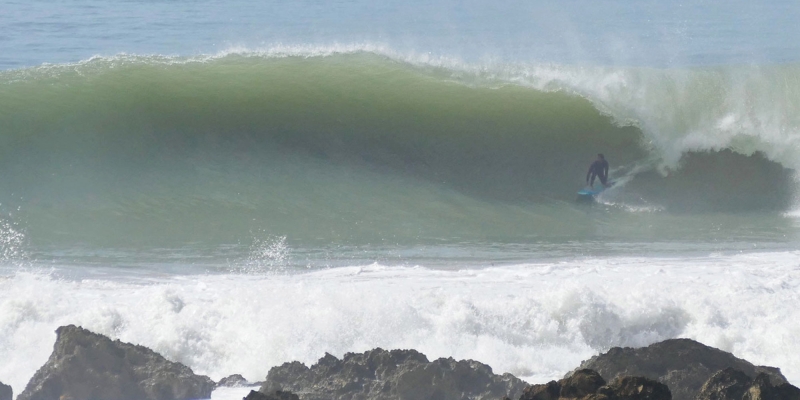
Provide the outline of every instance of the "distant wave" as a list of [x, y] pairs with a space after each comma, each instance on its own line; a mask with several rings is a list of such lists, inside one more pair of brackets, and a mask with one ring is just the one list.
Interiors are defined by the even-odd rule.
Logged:
[[398, 54], [380, 45], [344, 45], [336, 46], [279, 46], [262, 50], [233, 49], [216, 55], [189, 57], [126, 55], [94, 58], [74, 64], [50, 65], [0, 72], [0, 156], [2, 200], [7, 204], [20, 204], [39, 211], [51, 224], [76, 229], [58, 218], [59, 209], [82, 215], [82, 225], [108, 226], [108, 215], [135, 216], [124, 225], [136, 231], [136, 222], [154, 214], [172, 217], [201, 212], [222, 224], [248, 219], [249, 211], [258, 210], [264, 218], [291, 224], [314, 215], [320, 228], [335, 236], [339, 222], [351, 224], [359, 213], [370, 212], [393, 228], [427, 201], [433, 226], [458, 214], [452, 195], [494, 220], [520, 218], [501, 210], [507, 204], [528, 205], [571, 200], [594, 154], [604, 152], [615, 167], [613, 174], [627, 182], [613, 202], [631, 210], [703, 211], [791, 210], [795, 191], [794, 175], [800, 154], [800, 66], [732, 66], [685, 70], [548, 65], [468, 64], [452, 58], [420, 54]]

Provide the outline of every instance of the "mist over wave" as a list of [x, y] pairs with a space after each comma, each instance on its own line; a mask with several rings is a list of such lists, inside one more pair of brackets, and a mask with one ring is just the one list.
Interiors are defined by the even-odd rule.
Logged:
[[577, 234], [563, 226], [582, 217], [569, 205], [593, 156], [602, 151], [613, 164], [612, 175], [625, 182], [608, 195], [613, 202], [631, 209], [672, 212], [730, 212], [781, 211], [792, 209], [795, 193], [794, 171], [800, 158], [800, 66], [724, 66], [689, 69], [611, 68], [559, 65], [469, 64], [445, 57], [397, 53], [380, 46], [354, 45], [325, 47], [277, 47], [261, 51], [233, 51], [195, 58], [125, 55], [95, 58], [75, 64], [52, 65], [0, 72], [0, 122], [4, 128], [0, 158], [2, 199], [29, 227], [56, 242], [60, 234], [81, 240], [191, 237], [198, 232], [230, 241], [225, 232], [245, 232], [269, 226], [272, 234], [330, 239], [354, 234], [387, 238], [459, 236], [484, 225], [501, 232], [517, 224], [565, 237]]

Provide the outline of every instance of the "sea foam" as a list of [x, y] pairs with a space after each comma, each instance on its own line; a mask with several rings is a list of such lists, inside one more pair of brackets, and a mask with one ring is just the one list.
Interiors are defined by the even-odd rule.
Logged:
[[0, 354], [7, 362], [0, 369], [0, 379], [20, 389], [49, 355], [57, 326], [73, 323], [114, 338], [147, 346], [216, 380], [236, 372], [253, 381], [263, 379], [270, 367], [292, 360], [313, 363], [326, 352], [336, 355], [373, 348], [415, 348], [432, 357], [472, 358], [487, 363], [498, 372], [509, 372], [533, 382], [557, 378], [579, 365], [582, 360], [613, 346], [643, 346], [666, 338], [689, 337], [757, 363], [780, 367], [792, 383], [800, 380], [800, 367], [791, 344], [800, 331], [798, 304], [800, 277], [796, 251], [688, 258], [602, 258], [500, 267], [444, 271], [424, 268], [369, 265], [328, 269], [296, 274], [225, 274], [151, 277], [128, 281], [92, 279], [72, 280], [30, 271], [10, 271], [0, 283]]

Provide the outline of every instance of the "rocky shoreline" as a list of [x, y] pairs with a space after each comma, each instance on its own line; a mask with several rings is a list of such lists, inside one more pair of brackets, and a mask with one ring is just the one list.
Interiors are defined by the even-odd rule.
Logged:
[[[378, 348], [362, 353], [347, 353], [340, 359], [327, 354], [311, 367], [295, 361], [271, 368], [264, 382], [249, 383], [240, 375], [233, 375], [215, 383], [209, 377], [195, 374], [189, 367], [168, 360], [146, 347], [121, 342], [73, 325], [58, 328], [53, 353], [18, 396], [16, 400], [175, 400], [208, 399], [216, 387], [260, 387], [247, 394], [246, 400], [572, 400], [800, 400], [800, 389], [790, 384], [777, 368], [754, 365], [731, 354], [689, 339], [671, 339], [638, 349], [616, 347], [585, 361], [563, 379], [540, 384], [529, 384], [509, 374], [495, 375], [490, 367], [477, 361], [446, 358], [429, 361], [425, 355], [415, 350], [385, 350]], [[0, 400], [13, 400], [12, 388], [0, 382]]]

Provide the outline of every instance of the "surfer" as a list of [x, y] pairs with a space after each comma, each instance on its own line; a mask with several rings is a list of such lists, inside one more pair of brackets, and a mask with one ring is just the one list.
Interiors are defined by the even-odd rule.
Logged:
[[590, 165], [587, 175], [586, 180], [587, 184], [593, 188], [595, 178], [599, 178], [600, 182], [607, 188], [607, 182], [609, 166], [608, 162], [605, 159], [603, 154], [598, 154], [598, 158]]

